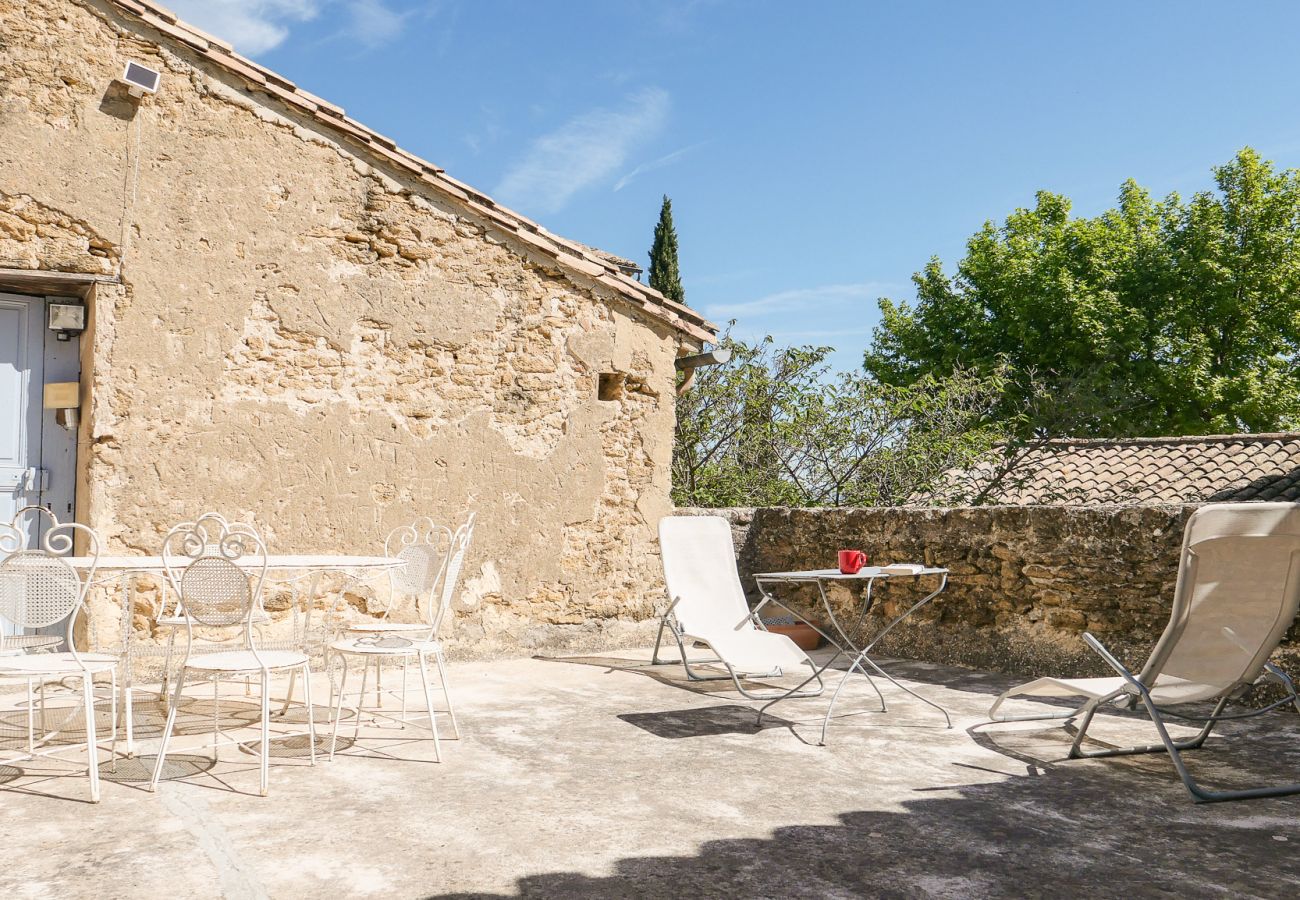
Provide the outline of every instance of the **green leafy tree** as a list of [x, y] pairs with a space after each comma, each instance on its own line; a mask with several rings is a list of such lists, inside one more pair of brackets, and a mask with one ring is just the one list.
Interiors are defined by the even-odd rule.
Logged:
[[655, 227], [652, 246], [650, 250], [649, 285], [668, 298], [680, 303], [685, 303], [685, 295], [681, 280], [678, 253], [678, 240], [673, 221], [671, 201], [668, 196], [664, 194], [659, 219]]
[[1041, 191], [1034, 209], [1016, 209], [1000, 227], [990, 221], [968, 241], [966, 255], [950, 277], [936, 258], [914, 276], [916, 302], [881, 301], [882, 321], [864, 361], [867, 371], [885, 383], [901, 387], [967, 367], [979, 373], [1013, 372], [997, 415], [1025, 436], [1051, 433], [1108, 436], [1259, 431], [1295, 427], [1300, 412], [1300, 172], [1276, 170], [1248, 147], [1214, 173], [1217, 190], [1200, 192], [1185, 202], [1176, 194], [1157, 201], [1131, 180], [1122, 187], [1117, 207], [1092, 218], [1071, 217], [1067, 198]]
[[725, 336], [720, 344], [733, 352], [729, 364], [699, 369], [693, 387], [679, 399], [674, 462], [674, 500], [680, 505], [711, 507], [761, 505], [884, 505], [914, 502], [936, 486], [945, 471], [968, 463], [990, 449], [1003, 434], [989, 422], [989, 411], [1005, 390], [1005, 375], [958, 372], [945, 377], [926, 377], [907, 387], [884, 385], [859, 372], [829, 374], [828, 347], [774, 347], [771, 337], [752, 345]]

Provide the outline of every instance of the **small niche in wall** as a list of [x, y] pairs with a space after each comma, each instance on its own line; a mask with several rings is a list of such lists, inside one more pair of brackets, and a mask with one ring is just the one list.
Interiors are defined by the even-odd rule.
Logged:
[[598, 400], [603, 401], [615, 401], [620, 400], [624, 397], [625, 380], [626, 376], [622, 373], [600, 373], [598, 384]]

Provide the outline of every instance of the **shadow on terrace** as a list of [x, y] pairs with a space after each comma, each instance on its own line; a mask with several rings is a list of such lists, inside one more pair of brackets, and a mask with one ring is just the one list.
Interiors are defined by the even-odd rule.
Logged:
[[[1091, 762], [1064, 758], [1073, 733], [1056, 721], [986, 725], [973, 713], [1015, 680], [1000, 675], [894, 660], [889, 667], [910, 684], [952, 703], [959, 696], [962, 722], [948, 733], [912, 707], [890, 726], [891, 714], [852, 712], [837, 716], [831, 740], [862, 745], [861, 776], [828, 787], [826, 773], [768, 772], [753, 758], [734, 757], [733, 778], [749, 778], [763, 821], [818, 820], [823, 810], [842, 809], [827, 823], [776, 825], [764, 837], [705, 840], [694, 855], [629, 855], [616, 861], [605, 875], [558, 871], [518, 878], [510, 893], [467, 892], [430, 895], [444, 897], [611, 897], [920, 896], [953, 897], [1289, 896], [1300, 873], [1300, 860], [1291, 849], [1300, 838], [1294, 798], [1203, 806], [1192, 805], [1164, 753]], [[1226, 723], [1204, 749], [1187, 755], [1196, 772], [1220, 787], [1242, 787], [1300, 775], [1300, 722], [1281, 712], [1243, 723]], [[664, 740], [679, 743], [724, 735], [755, 734], [752, 709], [730, 704], [616, 717]], [[716, 814], [713, 797], [680, 789], [672, 771], [660, 773], [665, 805], [625, 811], [632, 818], [674, 815], [679, 825]], [[1106, 713], [1097, 734], [1123, 741], [1149, 738], [1150, 723], [1137, 715]], [[665, 684], [664, 668], [616, 657], [564, 659], [606, 666], [609, 672], [639, 672]], [[763, 727], [816, 736], [815, 720], [793, 713], [792, 719], [765, 722]], [[950, 772], [946, 786], [932, 776], [936, 759]], [[964, 737], [980, 758], [949, 749]], [[878, 739], [890, 732], [902, 738], [883, 752]], [[822, 798], [807, 790], [808, 782], [819, 782]], [[891, 704], [909, 699], [887, 691]]]

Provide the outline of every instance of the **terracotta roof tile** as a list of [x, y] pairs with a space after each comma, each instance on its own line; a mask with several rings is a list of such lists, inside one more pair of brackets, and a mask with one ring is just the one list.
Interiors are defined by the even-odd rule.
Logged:
[[[1115, 440], [1064, 439], [1051, 441], [1030, 453], [1021, 466], [988, 495], [987, 502], [1017, 505], [1042, 504], [1169, 503], [1244, 500], [1273, 500], [1300, 501], [1300, 433], [1150, 438]], [[948, 472], [937, 490], [923, 499], [969, 497], [972, 485], [984, 486], [994, 461], [992, 457], [974, 466]]]
[[140, 0], [133, 0], [131, 5], [144, 7], [148, 9], [153, 13], [163, 18], [172, 23], [176, 23], [179, 19], [178, 15], [169, 8], [159, 3], [145, 2], [140, 2]]
[[716, 327], [694, 310], [665, 298], [658, 292], [627, 276], [610, 255], [548, 233], [542, 226], [503, 207], [474, 188], [446, 175], [441, 168], [398, 147], [395, 141], [377, 133], [345, 114], [343, 109], [301, 89], [291, 81], [236, 53], [230, 44], [180, 21], [174, 12], [150, 0], [108, 0], [120, 12], [136, 19], [197, 52], [201, 57], [250, 82], [252, 86], [307, 112], [323, 125], [361, 144], [368, 152], [417, 177], [420, 182], [467, 207], [468, 211], [510, 232], [528, 246], [552, 258], [570, 270], [593, 277], [626, 301], [646, 311], [696, 340], [710, 343], [716, 336]]

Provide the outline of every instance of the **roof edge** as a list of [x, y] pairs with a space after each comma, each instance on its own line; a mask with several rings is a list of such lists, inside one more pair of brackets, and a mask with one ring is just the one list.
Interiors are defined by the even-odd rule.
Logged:
[[293, 106], [336, 133], [340, 142], [351, 141], [384, 164], [395, 167], [489, 226], [507, 232], [521, 244], [548, 257], [579, 287], [599, 286], [696, 341], [709, 344], [717, 339], [718, 327], [693, 310], [664, 297], [660, 292], [627, 276], [614, 261], [617, 257], [552, 234], [536, 222], [499, 204], [485, 194], [447, 175], [443, 169], [398, 147], [397, 143], [346, 115], [343, 109], [303, 90], [289, 80], [237, 53], [231, 44], [182, 21], [173, 11], [151, 0], [105, 0], [110, 7], [133, 18], [247, 83], [251, 88]]
[[1246, 443], [1258, 443], [1289, 440], [1300, 441], [1300, 432], [1262, 432], [1253, 433], [1206, 435], [1138, 437], [1128, 438], [1053, 438], [1044, 442], [1047, 446], [1066, 447], [1084, 447], [1201, 444]]

